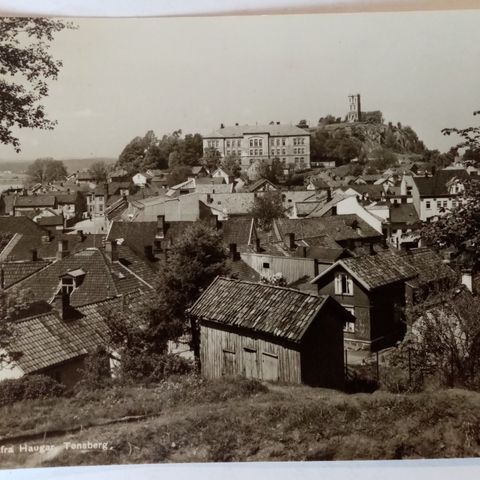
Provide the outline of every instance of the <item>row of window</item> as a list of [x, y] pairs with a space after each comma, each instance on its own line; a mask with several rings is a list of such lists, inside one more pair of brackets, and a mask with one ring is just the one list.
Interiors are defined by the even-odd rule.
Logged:
[[305, 138], [303, 137], [299, 137], [301, 138], [294, 138], [293, 141], [293, 145], [305, 145]]
[[241, 140], [227, 140], [226, 143], [226, 147], [228, 148], [232, 147], [232, 148], [236, 147], [240, 147], [241, 145]]
[[293, 150], [294, 154], [305, 154], [305, 148], [294, 148]]
[[263, 145], [263, 139], [250, 139], [250, 147], [262, 147]]
[[[444, 201], [438, 200], [437, 199], [436, 204], [437, 209], [439, 209], [444, 208], [444, 209], [448, 208], [448, 200], [442, 200]], [[430, 201], [426, 201], [425, 204], [425, 208], [428, 210], [430, 210], [432, 206], [432, 202]], [[452, 203], [452, 208], [455, 208], [457, 205], [457, 201], [453, 200]]]
[[212, 148], [218, 148], [219, 146], [219, 140], [207, 140], [207, 147]]

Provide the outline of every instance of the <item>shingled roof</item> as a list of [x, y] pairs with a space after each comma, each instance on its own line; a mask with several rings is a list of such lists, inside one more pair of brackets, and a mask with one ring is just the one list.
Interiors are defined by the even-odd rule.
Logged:
[[3, 273], [3, 288], [8, 288], [23, 280], [49, 265], [49, 261], [36, 260], [38, 261], [26, 261], [8, 262], [2, 263], [0, 267]]
[[331, 302], [338, 307], [342, 320], [350, 315], [328, 296], [317, 296], [293, 289], [263, 284], [217, 277], [191, 308], [188, 313], [201, 320], [205, 320], [226, 326], [250, 330], [270, 335], [297, 343], [301, 341], [308, 328], [327, 302]]
[[293, 136], [291, 135], [306, 136], [310, 134], [308, 132], [296, 126], [284, 124], [269, 124], [267, 125], [245, 125], [227, 126], [217, 130], [203, 137], [204, 139], [215, 138], [241, 138], [245, 134], [254, 134], [267, 133], [271, 136]]
[[56, 199], [54, 195], [32, 195], [30, 196], [17, 196], [14, 203], [14, 208], [20, 207], [25, 208], [48, 207], [54, 207], [56, 204]]
[[449, 195], [448, 185], [450, 181], [457, 179], [461, 181], [467, 181], [470, 177], [466, 169], [444, 169], [437, 171], [432, 177], [412, 177], [417, 187], [421, 197], [433, 197], [445, 195]]
[[388, 251], [374, 255], [367, 255], [339, 260], [329, 268], [318, 275], [311, 283], [315, 283], [333, 269], [339, 266], [343, 267], [353, 277], [369, 291], [384, 286], [402, 281], [409, 282], [415, 286], [424, 285], [439, 279], [454, 278], [454, 271], [442, 262], [441, 258], [432, 251], [425, 248], [413, 249], [409, 252], [392, 252]]

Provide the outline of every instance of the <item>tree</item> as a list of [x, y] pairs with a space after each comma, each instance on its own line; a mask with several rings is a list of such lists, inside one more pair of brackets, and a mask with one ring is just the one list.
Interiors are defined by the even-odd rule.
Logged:
[[166, 168], [166, 165], [162, 165], [162, 160], [157, 158], [155, 154], [159, 155], [158, 146], [158, 140], [153, 131], [148, 131], [144, 137], [135, 137], [123, 150], [120, 155], [116, 164], [116, 168], [120, 168], [124, 169], [131, 174], [150, 168]]
[[263, 230], [268, 231], [272, 228], [273, 220], [284, 217], [284, 208], [282, 203], [281, 194], [278, 192], [266, 192], [263, 194], [255, 196], [254, 204], [249, 212], [258, 222], [259, 225]]
[[424, 223], [422, 228], [419, 233], [423, 240], [429, 245], [437, 249], [444, 249], [449, 247], [453, 247], [459, 251], [469, 250], [480, 256], [480, 181], [472, 179], [464, 184], [464, 190], [461, 194], [457, 206], [436, 220], [428, 223]]
[[48, 52], [49, 44], [53, 39], [54, 35], [65, 28], [72, 28], [72, 25], [58, 20], [44, 18], [12, 17], [0, 18], [0, 142], [6, 145], [12, 145], [16, 152], [20, 152], [20, 141], [14, 132], [14, 128], [24, 128], [53, 129], [56, 123], [46, 117], [45, 108], [40, 102], [49, 95], [49, 86], [46, 80], [56, 80], [63, 62], [54, 59]]
[[129, 355], [136, 354], [143, 357], [165, 354], [168, 340], [175, 340], [187, 331], [191, 334], [194, 352], [197, 359], [199, 354], [199, 345], [198, 326], [193, 319], [188, 318], [186, 311], [216, 277], [227, 273], [227, 255], [222, 243], [222, 238], [218, 232], [202, 222], [197, 222], [187, 228], [168, 253], [168, 259], [159, 273], [155, 289], [155, 294], [149, 295], [147, 299], [134, 315], [129, 315], [114, 328], [113, 344], [126, 349]]
[[[461, 138], [461, 142], [455, 147], [460, 148], [467, 148], [475, 150], [480, 148], [480, 127], [469, 127], [461, 129], [457, 128], [445, 128], [441, 130], [444, 135], [449, 135], [456, 134]], [[472, 113], [475, 116], [480, 114], [480, 111], [476, 111]]]
[[384, 147], [378, 147], [372, 152], [370, 161], [369, 166], [374, 169], [381, 172], [397, 164], [397, 156], [388, 149]]
[[231, 156], [226, 156], [221, 162], [221, 167], [225, 172], [234, 177], [237, 178], [240, 176], [241, 172], [240, 158], [239, 157], [230, 155]]
[[88, 170], [91, 175], [95, 178], [95, 182], [98, 183], [106, 182], [108, 177], [109, 169], [105, 161], [99, 161], [94, 163], [93, 163]]
[[167, 182], [169, 187], [173, 186], [186, 181], [192, 172], [190, 167], [182, 165], [177, 165], [171, 169], [170, 174], [168, 177]]
[[218, 168], [220, 164], [221, 160], [221, 154], [216, 148], [212, 147], [207, 147], [204, 151], [202, 162], [205, 167], [211, 172]]
[[407, 310], [407, 317], [410, 324], [409, 330], [392, 359], [393, 365], [402, 367], [406, 371], [410, 370], [410, 376], [414, 377], [416, 381], [429, 377], [436, 378], [441, 384], [451, 386], [458, 385], [469, 386], [474, 382], [478, 388], [478, 380], [480, 372], [480, 324], [478, 320], [480, 313], [480, 300], [464, 289], [456, 289], [433, 292], [428, 298]]
[[282, 177], [284, 176], [283, 171], [283, 166], [279, 158], [273, 158], [272, 162], [270, 166], [267, 161], [260, 161], [257, 167], [256, 173], [258, 179], [264, 178], [275, 184], [277, 184]]
[[67, 175], [67, 171], [62, 161], [49, 158], [36, 159], [27, 169], [27, 173], [30, 183], [41, 183], [43, 184], [65, 179]]

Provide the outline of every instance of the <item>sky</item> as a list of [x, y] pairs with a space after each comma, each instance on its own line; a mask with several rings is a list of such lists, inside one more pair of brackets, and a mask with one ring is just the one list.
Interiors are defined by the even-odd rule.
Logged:
[[59, 122], [53, 131], [19, 130], [22, 152], [16, 155], [12, 147], [0, 146], [0, 159], [32, 159], [49, 156], [59, 159], [97, 157], [117, 157], [131, 139], [152, 129], [159, 137], [180, 128], [185, 133], [208, 133], [223, 124], [263, 124], [273, 120], [291, 124], [306, 118], [312, 125], [328, 113], [344, 117], [348, 108], [348, 93], [361, 93], [363, 110], [381, 110], [386, 120], [412, 126], [428, 147], [446, 151], [456, 140], [440, 134], [443, 127], [477, 125], [479, 119], [471, 114], [480, 108], [480, 11], [430, 12], [178, 18], [122, 19], [75, 19], [78, 29], [59, 32], [50, 48], [53, 55], [64, 63], [57, 81], [51, 83], [49, 98], [44, 101], [49, 117]]

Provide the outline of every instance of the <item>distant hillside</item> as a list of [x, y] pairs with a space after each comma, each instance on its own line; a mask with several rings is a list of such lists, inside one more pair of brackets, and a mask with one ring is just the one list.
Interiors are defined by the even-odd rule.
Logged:
[[[94, 158], [72, 159], [62, 159], [69, 173], [74, 171], [87, 169], [94, 163], [100, 161], [104, 161], [108, 164], [113, 164], [117, 161], [115, 158], [95, 157]], [[9, 171], [17, 173], [23, 173], [34, 160], [6, 159], [0, 159], [0, 171]]]

